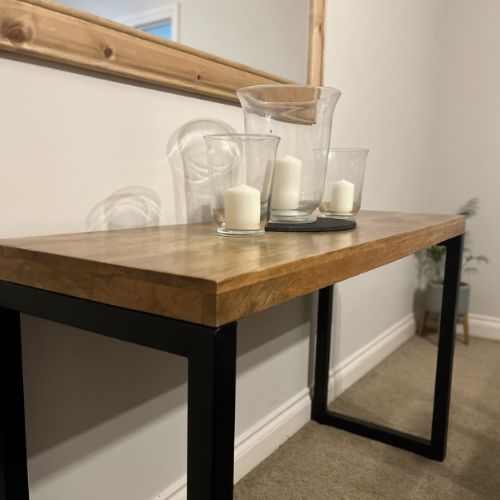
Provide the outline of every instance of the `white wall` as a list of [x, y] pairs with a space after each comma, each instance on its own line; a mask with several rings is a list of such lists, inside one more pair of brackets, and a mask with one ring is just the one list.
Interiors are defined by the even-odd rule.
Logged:
[[[428, 174], [431, 169], [437, 59], [435, 50], [437, 31], [437, 9], [435, 0], [377, 0], [330, 0], [328, 7], [325, 83], [343, 90], [334, 119], [333, 145], [339, 147], [365, 147], [370, 149], [367, 164], [363, 208], [408, 211], [425, 211], [428, 206]], [[336, 356], [343, 359], [371, 340], [375, 335], [412, 311], [417, 271], [415, 258], [411, 257], [338, 286], [342, 302], [342, 335]]]
[[[55, 68], [37, 65], [0, 56], [0, 135], [3, 139], [0, 151], [0, 236], [82, 231], [92, 210], [119, 188], [133, 193], [148, 191], [148, 198], [161, 206], [157, 223], [175, 223], [172, 173], [166, 159], [167, 140], [187, 120], [213, 116], [241, 129], [241, 114], [238, 108]], [[165, 491], [185, 471], [186, 364], [181, 359], [25, 316], [23, 325], [30, 480], [33, 500], [66, 500], [70, 491], [72, 500], [149, 500]], [[431, 121], [434, 14], [433, 0], [415, 2], [352, 0], [335, 0], [329, 5], [326, 83], [344, 90], [335, 119], [335, 144], [371, 147], [367, 175], [365, 207], [395, 210], [425, 210], [430, 155], [426, 147], [432, 138]], [[291, 401], [307, 399], [311, 298], [307, 296], [242, 322], [239, 336], [237, 396], [237, 435], [241, 435]], [[377, 335], [388, 331], [411, 312], [417, 270], [412, 258], [342, 284], [335, 304], [337, 329], [334, 356], [337, 364], [357, 356]], [[294, 425], [308, 419], [306, 407]]]
[[[498, 286], [500, 279], [500, 261], [497, 254], [500, 244], [500, 233], [498, 219], [500, 212], [500, 68], [500, 30], [498, 24], [500, 17], [500, 3], [496, 0], [443, 0], [443, 28], [441, 35], [440, 69], [435, 162], [431, 175], [431, 207], [434, 211], [455, 212], [468, 198], [479, 197], [481, 206], [478, 215], [468, 221], [474, 253], [489, 255], [490, 265], [482, 266], [479, 274], [465, 277], [472, 285], [471, 310], [475, 315], [496, 318], [496, 327], [500, 340], [500, 303], [498, 299]], [[475, 333], [475, 324], [471, 331]]]
[[114, 0], [103, 2], [99, 0], [65, 0], [61, 3], [113, 20], [139, 14], [144, 11], [161, 7], [168, 3], [175, 3], [179, 10], [178, 42], [253, 67], [302, 83], [306, 83], [307, 77], [308, 52], [309, 6], [308, 0], [203, 0], [177, 0], [173, 2], [162, 0]]

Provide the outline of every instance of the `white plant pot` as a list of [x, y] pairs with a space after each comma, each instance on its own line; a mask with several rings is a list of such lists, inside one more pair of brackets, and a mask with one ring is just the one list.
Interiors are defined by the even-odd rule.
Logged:
[[[427, 284], [425, 292], [425, 307], [428, 312], [441, 313], [443, 289], [443, 284], [432, 282]], [[467, 313], [469, 308], [470, 290], [470, 285], [462, 282], [460, 285], [457, 307], [457, 315], [463, 315]]]

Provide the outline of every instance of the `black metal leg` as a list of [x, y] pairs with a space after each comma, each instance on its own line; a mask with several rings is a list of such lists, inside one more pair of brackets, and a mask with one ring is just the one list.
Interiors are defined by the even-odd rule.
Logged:
[[0, 308], [0, 500], [29, 500], [29, 494], [27, 466], [24, 407], [20, 319], [20, 313], [8, 309]]
[[317, 334], [316, 338], [315, 357], [315, 379], [312, 402], [312, 419], [322, 423], [322, 418], [327, 410], [328, 396], [328, 388], [330, 361], [331, 335], [332, 323], [332, 309], [334, 290], [334, 285], [319, 290], [318, 307]]
[[188, 500], [229, 500], [233, 498], [235, 410], [236, 346], [237, 324], [233, 323], [206, 333], [204, 337], [200, 336], [196, 349], [189, 358], [188, 379]]
[[446, 262], [441, 317], [437, 366], [435, 383], [434, 404], [431, 439], [432, 458], [442, 461], [446, 455], [446, 449], [451, 391], [453, 363], [456, 328], [456, 305], [459, 289], [463, 242], [463, 234], [445, 242], [446, 248]]
[[312, 419], [320, 423], [341, 429], [398, 447], [440, 461], [445, 459], [449, 413], [456, 323], [456, 303], [459, 289], [463, 234], [442, 243], [447, 249], [440, 334], [436, 375], [431, 441], [426, 439], [352, 417], [329, 411], [327, 407], [332, 309], [333, 285], [320, 290], [319, 297], [315, 376], [312, 406]]

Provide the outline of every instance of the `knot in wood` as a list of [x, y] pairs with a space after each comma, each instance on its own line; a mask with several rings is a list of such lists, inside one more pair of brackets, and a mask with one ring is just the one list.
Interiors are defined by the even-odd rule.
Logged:
[[6, 22], [2, 27], [2, 35], [13, 44], [20, 45], [24, 44], [29, 41], [32, 37], [32, 30], [27, 26], [23, 23], [19, 21], [11, 21]]
[[104, 56], [109, 59], [110, 58], [114, 55], [114, 52], [112, 48], [108, 46], [105, 46], [103, 50]]

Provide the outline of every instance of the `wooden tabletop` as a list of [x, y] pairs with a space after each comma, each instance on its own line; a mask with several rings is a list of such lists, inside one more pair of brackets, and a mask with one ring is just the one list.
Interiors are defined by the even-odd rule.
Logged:
[[460, 216], [363, 211], [359, 213], [356, 230], [325, 233], [271, 233], [251, 238], [234, 238], [217, 236], [214, 224], [193, 224], [0, 240], [0, 280], [6, 281], [104, 303], [211, 326], [217, 326], [233, 321], [388, 263], [465, 232], [465, 219]]

